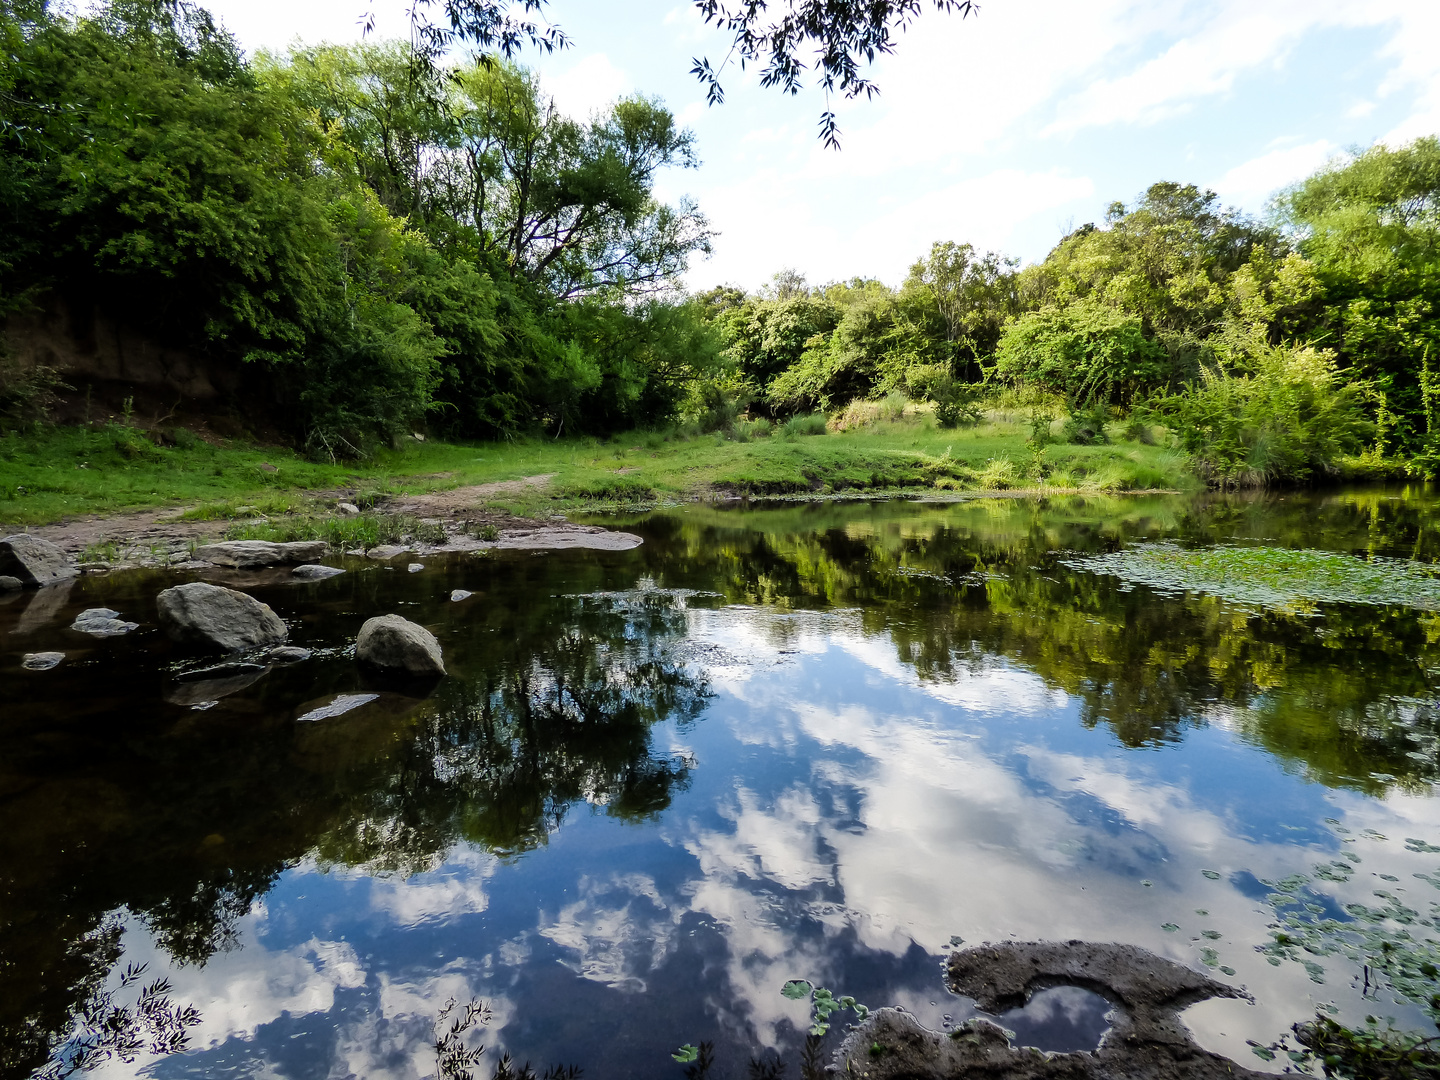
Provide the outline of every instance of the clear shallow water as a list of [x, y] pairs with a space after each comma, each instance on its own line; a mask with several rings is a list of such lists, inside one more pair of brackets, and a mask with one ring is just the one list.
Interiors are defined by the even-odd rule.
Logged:
[[[1137, 540], [1307, 548], [1434, 562], [1440, 553], [1440, 501], [1416, 489], [1257, 500], [1133, 499], [684, 508], [610, 521], [646, 536], [634, 552], [432, 558], [418, 575], [350, 559], [346, 576], [300, 585], [283, 573], [206, 575], [245, 588], [275, 607], [315, 658], [235, 686], [178, 681], [201, 663], [176, 653], [155, 629], [153, 594], [193, 573], [134, 572], [0, 603], [0, 1061], [19, 1076], [44, 1060], [81, 1003], [131, 962], [170, 978], [173, 999], [200, 1011], [189, 1054], [107, 1066], [103, 1074], [411, 1077], [435, 1072], [433, 1021], [449, 1000], [485, 999], [487, 1057], [580, 1065], [589, 1077], [682, 1075], [668, 1055], [682, 1043], [715, 1042], [715, 1077], [744, 1075], [752, 1055], [777, 1052], [797, 1075], [808, 1007], [780, 995], [785, 980], [802, 977], [873, 1006], [901, 1004], [935, 1027], [974, 1013], [940, 981], [949, 942], [1072, 937], [1132, 942], [1193, 965], [1247, 986], [1258, 1004], [1206, 1003], [1189, 1014], [1203, 1043], [1255, 1065], [1243, 1039], [1268, 1041], [1327, 1002], [1352, 1021], [1372, 1011], [1420, 1026], [1417, 1010], [1368, 999], [1344, 960], [1324, 957], [1324, 983], [1257, 953], [1274, 918], [1264, 884], [1351, 852], [1360, 858], [1350, 882], [1315, 882], [1315, 899], [1336, 911], [1382, 887], [1425, 909], [1440, 855], [1408, 849], [1406, 837], [1440, 844], [1436, 749], [1440, 616], [1401, 605], [1324, 605], [1274, 612], [1233, 606], [1217, 596], [1160, 594], [1061, 563]], [[452, 674], [423, 699], [367, 682], [345, 651], [365, 617], [392, 610], [433, 628]], [[1092, 1045], [1105, 1026], [1102, 1000], [1057, 990], [1002, 1020], [1022, 1042], [1060, 1050]], [[66, 629], [81, 608], [111, 606], [142, 630], [97, 642]], [[21, 671], [23, 652], [66, 650], [54, 671]], [[345, 713], [306, 720], [342, 695], [374, 695]]]

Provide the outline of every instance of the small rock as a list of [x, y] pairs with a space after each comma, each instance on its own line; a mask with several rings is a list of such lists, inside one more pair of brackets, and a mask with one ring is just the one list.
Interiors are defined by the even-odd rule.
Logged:
[[347, 515], [357, 515], [361, 512], [359, 507], [353, 503], [345, 502], [339, 502], [336, 508], [338, 512]]
[[366, 553], [364, 547], [345, 551], [344, 554], [348, 556], [363, 557]]
[[197, 558], [221, 566], [246, 569], [288, 564], [317, 562], [324, 555], [328, 545], [323, 541], [308, 541], [281, 543], [257, 540], [242, 540], [203, 545], [194, 552]]
[[266, 655], [266, 659], [270, 662], [284, 664], [297, 663], [309, 659], [313, 652], [312, 650], [296, 646], [281, 646], [270, 650]]
[[424, 443], [426, 437], [420, 433], [413, 433], [412, 437], [415, 441]]
[[292, 572], [292, 576], [305, 580], [321, 580], [346, 573], [345, 569], [316, 564], [307, 564], [296, 567]]
[[157, 596], [157, 610], [161, 624], [168, 636], [174, 641], [227, 652], [233, 652], [283, 642], [289, 631], [271, 608], [244, 593], [202, 582], [192, 582], [164, 590]]
[[72, 623], [71, 629], [97, 637], [121, 636], [137, 628], [139, 624], [122, 620], [118, 611], [106, 608], [92, 608], [81, 612]]
[[42, 671], [54, 668], [65, 659], [65, 653], [61, 652], [47, 651], [48, 652], [26, 653], [22, 660], [22, 668], [33, 671]]
[[380, 560], [390, 560], [399, 555], [407, 553], [409, 549], [400, 545], [387, 544], [374, 547], [366, 553], [369, 558]]
[[17, 579], [25, 586], [40, 586], [52, 584], [77, 577], [80, 572], [70, 564], [63, 550], [51, 542], [25, 534], [16, 534], [0, 540], [0, 574]]
[[404, 673], [415, 676], [432, 676], [445, 674], [441, 648], [434, 635], [424, 628], [397, 615], [392, 614], [368, 619], [362, 627], [356, 641], [356, 656], [358, 660], [377, 668]]
[[464, 600], [474, 594], [470, 591], [460, 589], [452, 590], [450, 597], [451, 602], [459, 602]]
[[18, 591], [24, 588], [24, 582], [18, 578], [10, 575], [0, 575], [0, 592]]
[[416, 573], [425, 570], [425, 564], [417, 562], [412, 562], [407, 565], [407, 571], [411, 573]]
[[270, 473], [275, 473], [279, 471], [277, 467], [267, 462], [262, 462], [259, 466], [260, 470]]

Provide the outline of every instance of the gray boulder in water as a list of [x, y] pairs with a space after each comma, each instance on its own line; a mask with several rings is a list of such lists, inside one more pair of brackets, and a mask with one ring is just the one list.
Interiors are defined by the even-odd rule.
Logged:
[[0, 574], [18, 580], [25, 586], [41, 586], [53, 584], [77, 577], [80, 573], [69, 561], [63, 550], [51, 542], [25, 534], [16, 534], [0, 539]]
[[402, 673], [418, 677], [445, 675], [441, 648], [436, 638], [428, 630], [397, 615], [392, 614], [369, 619], [362, 627], [356, 641], [356, 656], [358, 660], [375, 668], [394, 673]]
[[302, 541], [282, 543], [258, 540], [240, 540], [205, 545], [196, 549], [195, 558], [221, 566], [244, 569], [315, 562], [322, 558], [328, 546], [324, 541]]
[[294, 577], [301, 580], [321, 580], [344, 574], [345, 570], [341, 568], [315, 564], [296, 566], [292, 573]]
[[118, 611], [106, 608], [91, 608], [80, 613], [73, 622], [71, 629], [97, 637], [121, 636], [137, 628], [138, 624], [121, 619]]
[[237, 652], [283, 642], [288, 636], [287, 628], [271, 608], [246, 594], [230, 589], [201, 582], [192, 582], [164, 590], [157, 596], [157, 611], [161, 625], [169, 637], [176, 642], [224, 652]]

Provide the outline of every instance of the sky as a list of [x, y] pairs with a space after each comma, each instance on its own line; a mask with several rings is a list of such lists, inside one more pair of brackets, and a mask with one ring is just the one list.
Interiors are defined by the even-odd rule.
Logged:
[[[790, 98], [731, 66], [725, 71], [726, 103], [710, 108], [689, 70], [694, 56], [723, 60], [730, 42], [683, 0], [549, 0], [545, 16], [569, 34], [573, 47], [554, 55], [523, 54], [563, 111], [582, 118], [624, 94], [657, 95], [696, 136], [700, 167], [661, 174], [656, 193], [668, 202], [689, 194], [718, 231], [713, 256], [693, 263], [686, 284], [697, 291], [724, 282], [755, 290], [783, 267], [798, 270], [813, 284], [864, 276], [896, 285], [934, 242], [952, 240], [1038, 262], [1065, 233], [1162, 179], [1211, 187], [1229, 204], [1262, 215], [1275, 192], [1346, 152], [1381, 142], [1394, 146], [1440, 129], [1440, 0], [983, 0], [978, 14], [963, 18], [927, 10], [870, 73], [882, 91], [876, 99], [836, 102], [844, 146], [826, 150], [815, 136], [825, 98], [815, 89]], [[404, 0], [210, 0], [208, 5], [249, 51], [360, 38], [360, 16], [373, 11], [380, 36], [406, 33]]]

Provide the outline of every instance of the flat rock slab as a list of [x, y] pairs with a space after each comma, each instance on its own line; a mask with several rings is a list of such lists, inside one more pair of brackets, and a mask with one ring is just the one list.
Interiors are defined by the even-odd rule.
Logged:
[[281, 543], [258, 540], [240, 540], [205, 545], [196, 549], [195, 558], [220, 566], [242, 569], [315, 562], [324, 556], [328, 546], [324, 541], [302, 541]]
[[303, 580], [321, 580], [344, 574], [345, 570], [340, 568], [316, 564], [308, 564], [296, 567], [292, 572], [293, 577]]
[[22, 660], [22, 667], [27, 670], [36, 671], [43, 671], [53, 669], [65, 659], [65, 653], [53, 651], [26, 653]]
[[441, 649], [436, 638], [428, 630], [397, 615], [392, 614], [368, 619], [362, 627], [356, 641], [356, 656], [359, 661], [379, 670], [416, 677], [432, 677], [446, 674]]
[[0, 575], [18, 580], [24, 586], [33, 587], [55, 584], [79, 576], [79, 570], [70, 563], [64, 551], [54, 543], [26, 534], [17, 534], [0, 539]]
[[81, 612], [72, 623], [71, 629], [83, 633], [98, 637], [120, 636], [137, 629], [138, 623], [123, 620], [118, 611], [106, 608], [92, 608]]
[[285, 625], [268, 606], [242, 592], [201, 582], [192, 582], [164, 590], [157, 596], [157, 610], [162, 628], [173, 641], [215, 651], [235, 652], [282, 643], [288, 635]]
[[403, 545], [380, 545], [370, 549], [365, 553], [368, 558], [379, 560], [390, 560], [400, 555], [410, 553], [411, 549]]
[[629, 550], [641, 545], [644, 541], [638, 535], [595, 527], [579, 526], [552, 527], [526, 532], [508, 532], [490, 546], [497, 549], [538, 550], [586, 549], [616, 551]]
[[981, 1010], [997, 1013], [1023, 1005], [1035, 992], [1057, 986], [1077, 986], [1096, 992], [1115, 1004], [1111, 1027], [1095, 1052], [1043, 1053], [1031, 1047], [1014, 1047], [1001, 1027], [985, 1019], [972, 1019], [951, 1032], [932, 1032], [903, 1010], [880, 1009], [850, 1032], [835, 1056], [838, 1074], [884, 1080], [985, 1078], [999, 1080], [1259, 1080], [1263, 1075], [1201, 1048], [1180, 1019], [1180, 1010], [1209, 997], [1249, 998], [1245, 992], [1134, 946], [1073, 941], [986, 945], [951, 954], [945, 979], [952, 992], [974, 998]]

